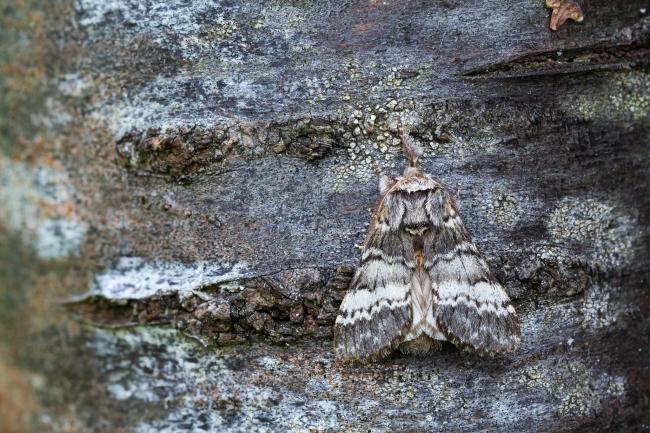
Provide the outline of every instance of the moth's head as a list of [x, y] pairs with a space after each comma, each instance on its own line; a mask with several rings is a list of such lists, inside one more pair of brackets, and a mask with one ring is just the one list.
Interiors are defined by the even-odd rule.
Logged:
[[381, 175], [379, 183], [379, 190], [381, 195], [384, 195], [388, 193], [403, 192], [412, 193], [423, 192], [438, 188], [440, 183], [427, 174], [423, 173], [414, 167], [407, 167], [403, 175], [396, 178], [385, 175]]
[[[383, 174], [381, 176], [379, 182], [379, 191], [381, 195], [385, 194], [390, 190], [402, 189], [413, 190], [413, 188], [419, 189], [423, 189], [430, 186], [430, 182], [432, 179], [428, 176], [420, 171], [417, 167], [407, 167], [405, 170], [403, 175], [396, 178]], [[427, 182], [427, 187], [421, 188], [417, 185], [422, 185], [423, 179]]]
[[403, 146], [403, 152], [408, 162], [402, 177], [394, 178], [384, 175], [380, 178], [379, 189], [382, 196], [393, 189], [393, 191], [401, 189], [412, 191], [422, 189], [422, 179], [430, 179], [427, 175], [422, 173], [417, 167], [418, 161], [422, 153], [422, 149], [410, 135], [407, 130], [402, 128], [401, 135]]

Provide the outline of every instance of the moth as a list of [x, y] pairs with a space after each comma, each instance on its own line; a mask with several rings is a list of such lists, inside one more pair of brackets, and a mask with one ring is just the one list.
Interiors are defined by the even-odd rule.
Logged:
[[403, 353], [423, 353], [439, 347], [441, 341], [449, 341], [460, 348], [481, 353], [507, 352], [516, 349], [520, 341], [520, 325], [514, 308], [507, 294], [490, 270], [484, 256], [473, 241], [460, 216], [455, 194], [445, 185], [417, 168], [421, 150], [409, 133], [402, 131], [403, 150], [408, 162], [403, 175], [396, 178], [383, 176], [379, 183], [380, 196], [373, 210], [373, 216], [363, 247], [361, 260], [341, 305], [334, 327], [335, 350], [339, 358], [354, 360], [383, 357], [398, 347]]

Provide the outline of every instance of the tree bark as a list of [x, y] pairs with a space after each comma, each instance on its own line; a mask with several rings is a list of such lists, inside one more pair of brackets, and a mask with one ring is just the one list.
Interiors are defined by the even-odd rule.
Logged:
[[[0, 86], [7, 97], [0, 104], [0, 327], [0, 412], [15, 413], [16, 422], [0, 421], [0, 431], [188, 432], [287, 431], [637, 432], [650, 430], [649, 324], [650, 110], [650, 22], [644, 1], [583, 1], [584, 22], [568, 22], [552, 33], [544, 2], [452, 1], [147, 1], [61, 1], [6, 5], [0, 41]], [[337, 362], [332, 351], [332, 326], [359, 256], [380, 174], [402, 173], [398, 125], [409, 125], [424, 150], [421, 168], [459, 191], [462, 218], [515, 304], [522, 323], [522, 345], [516, 353], [488, 358], [466, 355], [447, 343], [441, 351], [418, 357], [395, 354], [380, 362], [354, 365]]]

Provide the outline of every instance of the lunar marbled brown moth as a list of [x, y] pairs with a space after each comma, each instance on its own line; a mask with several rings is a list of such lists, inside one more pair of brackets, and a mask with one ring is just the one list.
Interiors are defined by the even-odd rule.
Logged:
[[481, 251], [477, 248], [460, 217], [455, 193], [442, 183], [417, 168], [421, 150], [409, 133], [402, 131], [403, 150], [409, 163], [402, 176], [394, 178], [383, 176], [379, 184], [380, 194], [363, 247], [361, 261], [340, 307], [334, 330], [336, 354], [341, 358], [349, 360], [379, 358], [398, 348], [406, 353], [422, 353], [438, 347], [441, 341], [449, 341], [461, 348], [483, 353], [505, 352], [514, 350], [520, 342], [520, 326], [515, 310], [506, 292], [491, 272]]

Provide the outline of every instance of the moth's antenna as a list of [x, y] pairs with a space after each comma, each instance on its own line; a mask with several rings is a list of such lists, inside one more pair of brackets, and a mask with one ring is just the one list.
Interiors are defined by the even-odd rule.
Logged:
[[410, 131], [405, 128], [401, 128], [401, 136], [403, 147], [403, 152], [409, 163], [409, 167], [417, 167], [417, 162], [422, 153], [422, 149], [415, 141], [410, 135]]

